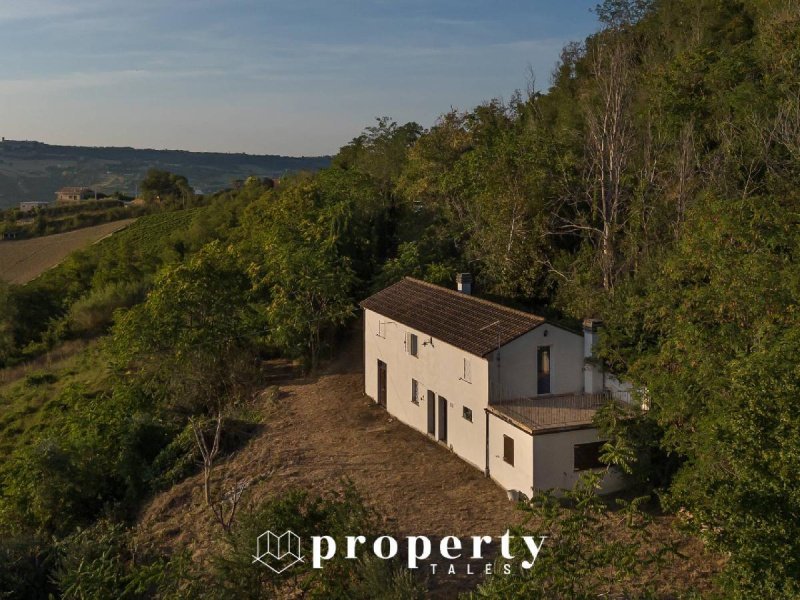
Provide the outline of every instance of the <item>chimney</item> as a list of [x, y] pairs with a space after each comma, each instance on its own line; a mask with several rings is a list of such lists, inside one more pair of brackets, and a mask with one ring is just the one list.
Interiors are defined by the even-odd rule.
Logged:
[[599, 393], [603, 391], [604, 383], [604, 377], [601, 364], [595, 361], [596, 357], [595, 348], [599, 335], [599, 330], [602, 325], [602, 320], [588, 318], [583, 321], [584, 351], [584, 392], [588, 394], [591, 393]]
[[472, 277], [470, 273], [459, 273], [457, 276], [457, 287], [458, 291], [471, 296], [472, 290]]

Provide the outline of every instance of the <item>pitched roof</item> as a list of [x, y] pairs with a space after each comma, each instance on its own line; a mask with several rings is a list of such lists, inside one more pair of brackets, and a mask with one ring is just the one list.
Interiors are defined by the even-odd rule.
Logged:
[[544, 323], [544, 318], [436, 285], [407, 277], [362, 301], [361, 306], [475, 355], [484, 356]]

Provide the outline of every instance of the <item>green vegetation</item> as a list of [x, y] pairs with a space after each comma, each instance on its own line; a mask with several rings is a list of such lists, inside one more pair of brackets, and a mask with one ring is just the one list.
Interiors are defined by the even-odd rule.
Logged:
[[16, 209], [8, 209], [0, 213], [0, 239], [6, 232], [13, 233], [15, 240], [54, 234], [114, 221], [137, 217], [149, 211], [146, 207], [125, 205], [117, 199], [87, 200], [77, 204], [51, 205], [23, 213]]
[[[232, 544], [252, 542], [248, 513], [235, 514], [242, 489], [226, 490], [213, 480], [215, 457], [231, 450], [222, 440], [259, 383], [251, 370], [258, 358], [283, 355], [316, 367], [354, 315], [359, 298], [408, 274], [447, 284], [459, 270], [471, 271], [479, 293], [567, 318], [600, 317], [605, 321], [602, 355], [610, 369], [637, 385], [650, 410], [633, 420], [604, 414], [608, 461], [631, 470], [641, 496], [621, 509], [622, 537], [603, 542], [605, 508], [587, 480], [560, 506], [541, 496], [526, 507], [557, 534], [560, 547], [531, 578], [491, 578], [477, 591], [485, 596], [588, 597], [602, 592], [623, 597], [657, 597], [662, 591], [643, 580], [669, 562], [682, 560], [667, 542], [647, 539], [647, 510], [665, 510], [727, 561], [713, 592], [725, 598], [788, 598], [800, 595], [800, 452], [798, 278], [800, 190], [800, 10], [789, 1], [607, 0], [597, 9], [605, 29], [564, 49], [550, 89], [443, 115], [429, 130], [383, 118], [350, 143], [320, 173], [285, 177], [275, 189], [251, 178], [239, 189], [195, 200], [185, 177], [151, 172], [145, 191], [164, 200], [162, 211], [70, 259], [26, 286], [0, 286], [0, 359], [8, 366], [42, 355], [67, 340], [108, 336], [90, 355], [98, 367], [67, 366], [41, 371], [2, 388], [4, 445], [10, 452], [1, 465], [0, 528], [8, 534], [0, 559], [21, 566], [6, 576], [37, 590], [87, 597], [104, 588], [121, 597], [163, 597], [190, 592], [181, 556], [130, 557], [129, 520], [148, 495], [185, 477], [199, 459], [206, 475], [206, 500]], [[306, 580], [310, 594], [379, 597], [378, 590], [356, 591], [360, 580], [417, 593], [415, 583], [364, 562], [347, 582]], [[339, 504], [298, 494], [261, 506], [272, 518], [302, 510], [327, 524], [346, 522]], [[234, 551], [221, 557], [216, 575], [232, 586], [266, 574], [242, 568]], [[90, 570], [79, 573], [58, 555], [61, 542], [83, 548]], [[95, 527], [109, 554], [95, 554], [81, 530]], [[259, 580], [246, 593], [271, 592], [282, 582]], [[119, 587], [102, 588], [107, 571]], [[60, 564], [54, 584], [46, 577]]]

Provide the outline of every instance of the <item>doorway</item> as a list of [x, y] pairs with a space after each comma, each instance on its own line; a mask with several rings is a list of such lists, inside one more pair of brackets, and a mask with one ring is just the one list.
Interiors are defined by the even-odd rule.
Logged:
[[378, 372], [377, 370], [378, 378], [378, 389], [377, 396], [378, 404], [384, 408], [387, 408], [387, 365], [383, 361], [379, 360], [377, 362]]
[[438, 397], [439, 419], [438, 441], [446, 443], [447, 442], [448, 410], [447, 412], [448, 403], [446, 398], [440, 396]]
[[435, 436], [436, 432], [436, 396], [434, 392], [428, 389], [427, 394], [427, 433], [432, 436]]

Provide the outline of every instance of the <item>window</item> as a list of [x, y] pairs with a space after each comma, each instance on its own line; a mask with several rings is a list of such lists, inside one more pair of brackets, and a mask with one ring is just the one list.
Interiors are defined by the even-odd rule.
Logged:
[[605, 442], [600, 441], [574, 445], [574, 470], [577, 471], [604, 467], [600, 460], [601, 449]]
[[387, 323], [382, 321], [379, 321], [378, 325], [378, 329], [377, 336], [380, 337], [385, 338], [386, 336], [386, 327]]
[[418, 356], [418, 338], [416, 334], [410, 333], [406, 333], [406, 352], [414, 357]]
[[419, 405], [418, 383], [417, 379], [411, 379], [411, 402]]
[[470, 422], [473, 422], [473, 414], [471, 409], [465, 406], [464, 405], [462, 415], [464, 419]]
[[514, 439], [508, 436], [503, 435], [503, 460], [510, 465], [514, 467]]
[[468, 383], [471, 383], [471, 364], [469, 358], [463, 358], [463, 371], [462, 380]]

